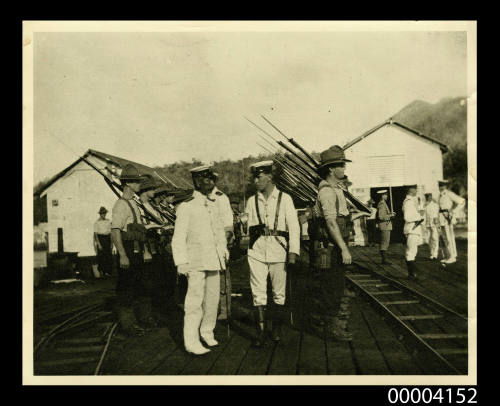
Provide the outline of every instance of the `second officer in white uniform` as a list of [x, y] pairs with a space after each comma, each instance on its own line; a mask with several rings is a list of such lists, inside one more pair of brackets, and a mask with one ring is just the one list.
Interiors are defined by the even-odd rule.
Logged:
[[403, 231], [406, 238], [406, 245], [405, 256], [409, 277], [416, 279], [417, 275], [415, 261], [418, 250], [418, 246], [422, 243], [422, 237], [421, 224], [423, 220], [420, 214], [418, 201], [416, 196], [417, 194], [417, 185], [408, 185], [408, 191], [402, 207], [405, 222]]
[[262, 161], [250, 166], [256, 184], [257, 194], [248, 199], [246, 207], [250, 239], [250, 243], [248, 251], [248, 260], [250, 268], [250, 282], [256, 314], [257, 337], [253, 344], [258, 347], [262, 346], [265, 342], [267, 291], [267, 278], [269, 274], [272, 285], [273, 303], [272, 310], [273, 340], [279, 341], [281, 326], [286, 314], [284, 308], [287, 276], [285, 266], [288, 253], [288, 264], [294, 264], [300, 252], [300, 228], [296, 211], [291, 196], [277, 189], [273, 182], [272, 167], [274, 161]]
[[[223, 225], [228, 245], [232, 242], [234, 234], [233, 231], [233, 213], [228, 196], [215, 186], [219, 175], [211, 169], [211, 178], [213, 182], [213, 188], [208, 196], [210, 198], [214, 200], [219, 212], [219, 215]], [[221, 276], [220, 279], [221, 286], [220, 291], [221, 298], [220, 303], [220, 312], [217, 320], [225, 320], [230, 318], [231, 310], [231, 282], [229, 268], [227, 267]]]
[[219, 345], [214, 336], [220, 293], [220, 272], [224, 270], [229, 254], [227, 250], [226, 238], [215, 201], [208, 196], [212, 187], [211, 172], [209, 167], [203, 166], [191, 170], [195, 190], [191, 199], [180, 204], [176, 212], [176, 219], [174, 233], [172, 240], [172, 250], [175, 264], [179, 273], [187, 276], [188, 286], [184, 307], [184, 344], [187, 351], [196, 355], [200, 355], [210, 351], [201, 344], [200, 337], [208, 347]]

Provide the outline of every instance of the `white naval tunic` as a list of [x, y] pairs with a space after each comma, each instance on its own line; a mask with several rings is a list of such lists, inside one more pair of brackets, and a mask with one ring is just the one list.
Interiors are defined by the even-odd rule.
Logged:
[[225, 231], [233, 231], [233, 213], [228, 196], [220, 190], [215, 186], [209, 195], [210, 198], [214, 200], [219, 211], [219, 215], [220, 217]]
[[215, 202], [209, 199], [198, 191], [194, 191], [192, 200], [181, 203], [176, 212], [176, 220], [172, 244], [173, 257], [176, 265], [188, 264], [189, 270], [187, 274], [188, 288], [184, 305], [184, 344], [187, 351], [201, 347], [200, 336], [206, 339], [213, 339], [213, 331], [216, 324], [218, 307], [220, 295], [220, 270], [225, 268], [225, 261], [228, 256], [225, 234]]
[[438, 232], [439, 216], [439, 207], [437, 203], [431, 200], [425, 207], [425, 223], [428, 237], [428, 241], [431, 254], [431, 258], [432, 257], [437, 259], [439, 247], [439, 236]]
[[405, 223], [403, 231], [407, 238], [405, 255], [407, 261], [414, 261], [417, 254], [418, 247], [421, 243], [421, 225], [414, 228], [415, 222], [421, 220], [421, 216], [419, 212], [419, 207], [417, 198], [409, 195], [407, 195], [403, 203], [402, 211], [403, 210]]

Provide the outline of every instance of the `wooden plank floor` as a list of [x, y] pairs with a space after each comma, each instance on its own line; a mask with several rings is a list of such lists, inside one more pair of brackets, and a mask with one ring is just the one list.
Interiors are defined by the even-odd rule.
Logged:
[[[244, 259], [232, 267], [233, 291], [242, 295], [233, 299], [233, 311], [234, 325], [228, 338], [225, 323], [219, 321], [214, 334], [220, 345], [204, 356], [196, 357], [185, 352], [182, 341], [182, 310], [173, 311], [167, 326], [148, 332], [146, 336], [121, 343], [113, 343], [103, 369], [104, 375], [300, 375], [427, 374], [432, 373], [417, 363], [389, 326], [373, 308], [359, 296], [351, 300], [349, 328], [355, 338], [349, 343], [326, 340], [321, 332], [312, 331], [304, 320], [304, 300], [310, 276], [306, 265], [293, 273], [294, 299], [294, 327], [288, 323], [284, 326], [282, 341], [278, 344], [270, 342], [265, 348], [258, 349], [251, 346], [251, 340], [254, 333], [251, 298], [248, 281], [249, 276], [247, 263]], [[368, 262], [367, 257], [374, 257], [373, 253], [363, 256], [360, 248], [355, 248], [356, 257]]]

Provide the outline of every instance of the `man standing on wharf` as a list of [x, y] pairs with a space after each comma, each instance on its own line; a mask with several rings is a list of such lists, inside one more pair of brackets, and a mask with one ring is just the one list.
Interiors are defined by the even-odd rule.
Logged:
[[146, 332], [138, 325], [134, 312], [134, 308], [147, 294], [144, 284], [143, 253], [146, 230], [142, 223], [140, 210], [133, 198], [135, 193], [139, 192], [143, 177], [133, 165], [129, 164], [122, 169], [120, 180], [123, 186], [123, 193], [112, 209], [111, 236], [119, 256], [119, 265], [116, 289], [117, 298], [116, 305], [120, 327], [126, 335], [142, 335]]
[[390, 236], [392, 228], [392, 224], [391, 220], [395, 215], [395, 213], [391, 212], [387, 204], [388, 195], [387, 190], [382, 190], [380, 191], [376, 192], [382, 196], [378, 204], [377, 214], [379, 231], [380, 231], [380, 247], [381, 263], [385, 265], [390, 265], [391, 263], [387, 261], [385, 255], [388, 249], [390, 242]]
[[[228, 196], [216, 187], [216, 183], [219, 175], [210, 168], [212, 183], [212, 189], [208, 197], [215, 201], [215, 204], [218, 209], [220, 219], [224, 228], [224, 229], [228, 246], [231, 243], [234, 237], [233, 230], [233, 213]], [[231, 282], [229, 269], [227, 266], [220, 278], [221, 288], [220, 312], [217, 320], [225, 320], [230, 319], [231, 305]]]
[[438, 181], [440, 193], [439, 198], [439, 214], [440, 224], [443, 232], [442, 233], [444, 237], [447, 254], [447, 258], [440, 261], [445, 264], [451, 264], [456, 262], [457, 253], [454, 229], [454, 225], [456, 221], [454, 213], [464, 208], [466, 203], [465, 199], [457, 195], [448, 189], [448, 180]]
[[99, 211], [99, 219], [94, 224], [94, 245], [97, 255], [99, 272], [103, 275], [111, 275], [112, 271], [112, 257], [111, 234], [111, 224], [110, 220], [106, 219], [107, 210], [105, 207], [101, 207]]
[[433, 201], [432, 193], [426, 193], [425, 196], [426, 201], [425, 212], [425, 224], [427, 231], [428, 241], [430, 252], [430, 259], [438, 259], [439, 241], [439, 207], [437, 203]]
[[272, 287], [273, 300], [272, 313], [272, 339], [279, 342], [281, 333], [281, 326], [286, 316], [284, 307], [285, 301], [287, 276], [285, 266], [288, 253], [288, 263], [293, 265], [300, 252], [300, 227], [292, 198], [287, 194], [277, 189], [273, 181], [273, 161], [262, 161], [254, 164], [250, 167], [256, 186], [257, 193], [247, 201], [246, 209], [250, 239], [248, 253], [248, 259], [250, 270], [250, 282], [255, 310], [257, 332], [257, 336], [252, 345], [262, 347], [266, 342], [267, 277], [270, 275]]
[[172, 249], [174, 260], [178, 273], [188, 276], [188, 288], [184, 305], [184, 343], [186, 351], [199, 356], [210, 351], [201, 344], [200, 337], [209, 348], [219, 344], [215, 339], [214, 333], [220, 296], [220, 272], [225, 270], [226, 265], [229, 255], [224, 230], [215, 201], [208, 196], [213, 187], [212, 173], [209, 167], [201, 166], [191, 170], [195, 190], [191, 198], [180, 204], [176, 212], [176, 220], [172, 244]]
[[417, 191], [417, 185], [411, 185], [407, 187], [408, 191], [402, 207], [405, 222], [403, 231], [406, 238], [406, 246], [405, 257], [408, 270], [408, 274], [409, 278], [417, 278], [415, 259], [418, 251], [418, 247], [421, 243], [421, 224], [423, 221], [421, 214], [420, 216], [418, 201], [416, 197]]
[[352, 162], [345, 158], [344, 152], [340, 146], [336, 145], [321, 153], [318, 174], [322, 179], [318, 187], [318, 196], [313, 211], [313, 228], [310, 233], [314, 248], [314, 268], [320, 281], [320, 290], [321, 297], [320, 308], [328, 336], [338, 341], [352, 341], [352, 334], [346, 330], [347, 324], [346, 320], [349, 315], [346, 306], [342, 306], [345, 287], [345, 266], [351, 264], [352, 258], [346, 242], [349, 236], [347, 226], [347, 219], [349, 212], [342, 185], [345, 169], [345, 162]]

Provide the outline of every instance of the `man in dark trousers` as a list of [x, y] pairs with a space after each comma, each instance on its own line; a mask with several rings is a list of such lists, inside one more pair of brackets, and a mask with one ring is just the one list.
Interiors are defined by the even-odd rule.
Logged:
[[349, 236], [347, 225], [349, 213], [345, 196], [343, 181], [345, 173], [345, 162], [352, 162], [346, 158], [342, 147], [335, 145], [320, 154], [320, 165], [317, 172], [322, 179], [318, 187], [318, 196], [313, 211], [313, 219], [311, 223], [310, 234], [314, 249], [313, 267], [317, 276], [320, 280], [319, 286], [321, 298], [320, 308], [328, 337], [341, 341], [352, 341], [352, 334], [346, 330], [348, 313], [341, 306], [345, 290], [345, 266], [351, 264], [352, 258], [347, 244]]
[[123, 186], [123, 193], [112, 209], [111, 238], [117, 250], [119, 258], [118, 277], [116, 287], [116, 309], [121, 329], [126, 335], [135, 336], [145, 335], [144, 329], [138, 325], [134, 312], [134, 308], [147, 293], [144, 283], [143, 253], [146, 230], [142, 222], [140, 209], [132, 197], [139, 192], [143, 177], [133, 165], [129, 164], [122, 169], [120, 180]]
[[380, 200], [378, 204], [377, 213], [378, 226], [380, 234], [380, 246], [381, 264], [388, 265], [392, 264], [386, 259], [386, 253], [388, 249], [390, 242], [390, 238], [392, 227], [392, 218], [396, 215], [389, 208], [387, 204], [388, 195], [387, 190], [381, 190], [377, 192], [381, 196]]
[[99, 211], [99, 219], [94, 224], [94, 246], [97, 254], [98, 266], [99, 272], [104, 276], [112, 274], [112, 258], [111, 235], [111, 224], [110, 220], [106, 218], [107, 210], [105, 207], [101, 207]]

